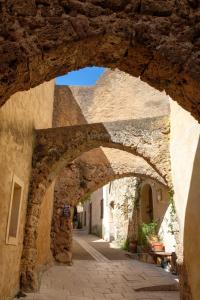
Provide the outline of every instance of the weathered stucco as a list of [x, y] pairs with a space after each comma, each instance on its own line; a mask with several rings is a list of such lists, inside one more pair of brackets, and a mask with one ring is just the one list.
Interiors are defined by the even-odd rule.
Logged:
[[200, 279], [199, 275], [200, 263], [199, 257], [200, 249], [200, 243], [199, 238], [200, 234], [199, 219], [199, 213], [200, 209], [199, 205], [200, 193], [199, 195], [200, 161], [199, 154], [200, 152], [199, 147], [200, 127], [197, 121], [186, 111], [179, 106], [171, 99], [171, 114], [170, 118], [171, 128], [170, 151], [172, 168], [172, 178], [174, 189], [174, 196], [180, 227], [180, 236], [183, 244], [183, 248], [179, 249], [180, 263], [181, 265], [181, 254], [183, 257], [187, 267], [188, 277], [184, 265], [181, 279], [181, 283], [184, 294], [183, 299], [190, 299], [190, 289], [188, 285], [188, 278], [190, 284], [192, 295], [192, 300], [200, 300]]
[[[152, 193], [153, 213], [153, 220], [157, 222], [158, 226], [158, 233], [160, 238], [163, 242], [165, 246], [165, 252], [172, 252], [177, 251], [177, 246], [180, 242], [179, 233], [179, 227], [176, 221], [175, 223], [176, 214], [174, 212], [174, 217], [170, 212], [172, 208], [170, 201], [170, 190], [164, 187], [150, 178], [145, 178], [141, 183], [139, 189], [139, 221], [140, 225], [144, 221], [142, 217], [145, 211], [147, 212], [146, 208], [144, 204], [145, 198], [144, 200], [142, 190], [148, 185], [151, 189]], [[173, 231], [177, 230], [177, 232]], [[149, 194], [148, 197], [149, 199]]]
[[54, 188], [54, 182], [53, 182], [46, 192], [43, 200], [41, 206], [41, 210], [40, 217], [38, 225], [37, 249], [37, 259], [38, 269], [43, 268], [51, 263], [52, 263], [52, 254], [50, 249], [51, 241], [50, 235], [53, 210]]
[[177, 2], [172, 0], [164, 1], [145, 0], [139, 1], [99, 1], [93, 0], [83, 1], [55, 1], [51, 0], [43, 1], [1, 1], [0, 14], [2, 21], [0, 35], [0, 62], [1, 68], [0, 87], [1, 105], [16, 91], [28, 89], [69, 71], [90, 65], [94, 65], [118, 68], [144, 80], [157, 89], [164, 90], [174, 99], [199, 119], [199, 102], [200, 98], [199, 83], [199, 31], [198, 27], [200, 7], [198, 1], [181, 0]]
[[[152, 211], [153, 218], [151, 221], [156, 221], [158, 225], [159, 236], [164, 244], [166, 252], [171, 252], [175, 251], [176, 242], [174, 233], [171, 230], [172, 218], [168, 211], [170, 210], [169, 197], [169, 190], [158, 182], [149, 178], [123, 177], [125, 178], [115, 179], [92, 194], [84, 204], [84, 209], [83, 216], [86, 216], [86, 224], [84, 224], [84, 228], [90, 229], [90, 202], [92, 205], [92, 217], [91, 228], [93, 233], [103, 237], [106, 241], [115, 241], [120, 246], [126, 246], [128, 241], [138, 240], [138, 226], [144, 222], [143, 215], [148, 212], [149, 204], [150, 203], [143, 198], [143, 192], [146, 187], [150, 187], [152, 192], [153, 212]], [[101, 199], [103, 199], [103, 206], [104, 212], [102, 219], [101, 212]], [[149, 193], [146, 194], [147, 197], [149, 201]]]
[[[137, 229], [136, 227], [138, 222], [137, 218], [136, 205], [136, 201], [138, 204], [138, 197], [139, 195], [138, 190], [140, 179], [135, 177], [125, 178], [127, 177], [115, 180], [105, 187], [104, 196], [105, 201], [104, 210], [105, 219], [103, 221], [103, 233], [106, 239], [110, 240], [114, 240], [121, 247], [125, 245], [126, 240], [130, 238], [130, 241], [134, 236], [136, 239], [137, 233]], [[109, 226], [106, 226], [108, 222]]]
[[[86, 229], [88, 233], [89, 233], [97, 236], [103, 238], [102, 225], [103, 219], [101, 213], [101, 201], [104, 201], [103, 195], [103, 191], [104, 187], [99, 189], [95, 190], [87, 199], [83, 204], [83, 216], [85, 224], [82, 224], [85, 231]], [[107, 224], [107, 228], [109, 226], [108, 222]]]
[[[26, 92], [20, 92], [11, 97], [0, 111], [0, 166], [1, 170], [0, 183], [0, 234], [0, 299], [6, 300], [12, 298], [19, 288], [20, 264], [23, 242], [23, 237], [26, 214], [29, 181], [31, 176], [31, 169], [34, 135], [34, 129], [47, 128], [51, 126], [52, 122], [54, 81], [39, 86]], [[10, 202], [11, 190], [13, 174], [20, 178], [24, 185], [24, 189], [22, 201], [18, 245], [6, 245], [6, 234]]]
[[98, 80], [94, 86], [55, 86], [55, 94], [53, 120], [53, 127], [59, 127], [84, 124], [89, 123], [110, 122], [120, 120], [124, 120], [154, 117], [164, 115], [169, 115], [169, 98], [164, 92], [162, 93], [156, 90], [140, 80], [118, 70], [114, 70], [106, 69], [102, 76]]
[[[169, 97], [163, 92], [161, 93], [139, 79], [118, 70], [114, 70], [106, 69], [95, 85], [96, 86], [83, 87], [71, 86], [69, 87], [76, 102], [78, 107], [81, 109], [81, 115], [85, 118], [85, 122], [89, 123], [104, 122], [110, 122], [118, 120], [124, 120], [154, 117], [164, 115], [169, 115]], [[68, 99], [67, 87], [61, 86], [55, 86], [55, 97], [60, 96], [67, 105], [68, 107], [70, 101]]]

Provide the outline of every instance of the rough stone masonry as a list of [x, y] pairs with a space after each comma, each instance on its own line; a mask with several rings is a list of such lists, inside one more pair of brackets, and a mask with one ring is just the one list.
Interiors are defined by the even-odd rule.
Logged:
[[171, 180], [170, 171], [169, 142], [169, 127], [168, 116], [159, 117], [135, 120], [90, 124], [38, 130], [36, 132], [36, 141], [35, 150], [33, 156], [33, 167], [31, 183], [29, 191], [29, 199], [24, 241], [24, 248], [22, 258], [22, 285], [27, 290], [34, 290], [38, 288], [38, 276], [36, 266], [37, 249], [36, 245], [38, 230], [38, 223], [40, 215], [41, 205], [42, 199], [47, 189], [51, 183], [65, 166], [74, 160], [84, 152], [101, 146], [115, 148], [123, 150], [142, 157], [153, 167], [162, 178], [166, 184], [170, 185]]
[[183, 107], [192, 113], [195, 118], [200, 120], [200, 90], [199, 86], [200, 76], [200, 4], [198, 0], [116, 0], [101, 1], [95, 0], [1, 0], [0, 5], [0, 100], [1, 106], [15, 92], [29, 89], [45, 81], [79, 68], [93, 65], [111, 68], [117, 68], [141, 79], [159, 90], [164, 90]]

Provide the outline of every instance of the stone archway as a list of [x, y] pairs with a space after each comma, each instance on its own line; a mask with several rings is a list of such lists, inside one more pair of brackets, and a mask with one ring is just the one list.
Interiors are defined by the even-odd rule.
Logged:
[[63, 226], [66, 218], [61, 216], [61, 212], [65, 204], [69, 204], [72, 206], [77, 205], [79, 201], [86, 199], [88, 195], [100, 188], [109, 182], [120, 178], [129, 177], [150, 178], [158, 182], [162, 185], [166, 185], [163, 180], [144, 159], [123, 151], [115, 149], [101, 148], [103, 149], [93, 149], [83, 154], [61, 172], [56, 180], [54, 196], [54, 204], [51, 237], [52, 235], [52, 243], [51, 248], [55, 259], [67, 263], [71, 257], [70, 252], [72, 248], [72, 230], [70, 226]]
[[138, 176], [145, 178], [150, 178], [167, 187], [166, 183], [160, 175], [142, 158], [117, 149], [101, 148], [97, 148], [84, 153], [61, 171], [56, 180], [55, 189], [55, 201], [62, 201], [61, 198], [68, 203], [75, 206], [79, 201], [87, 196], [110, 181], [123, 177]]
[[33, 175], [30, 196], [32, 198], [36, 198], [35, 192], [39, 195], [38, 190], [45, 190], [53, 180], [60, 172], [64, 166], [71, 162], [83, 153], [90, 150], [101, 146], [123, 150], [144, 158], [167, 183], [170, 184], [170, 169], [169, 146], [169, 126], [168, 117], [164, 116], [152, 118], [135, 120], [109, 122], [111, 123], [101, 123], [82, 125], [64, 127], [41, 130], [36, 130], [36, 137], [35, 148], [33, 156]]
[[47, 189], [55, 178], [64, 167], [86, 151], [101, 146], [120, 149], [144, 158], [162, 179], [164, 183], [170, 185], [170, 174], [169, 143], [169, 126], [167, 117], [155, 117], [157, 118], [148, 119], [125, 121], [74, 126], [63, 127], [36, 131], [36, 142], [35, 151], [33, 157], [33, 175], [30, 187], [28, 207], [24, 241], [24, 248], [22, 258], [22, 285], [27, 290], [37, 289], [38, 281], [35, 265], [37, 252], [36, 246], [38, 225], [42, 199]]
[[0, 7], [1, 25], [0, 38], [0, 63], [1, 67], [0, 84], [0, 98], [1, 105], [15, 92], [28, 89], [64, 73], [86, 66], [93, 65], [117, 68], [141, 79], [159, 90], [163, 90], [199, 120], [199, 103], [200, 99], [199, 78], [200, 71], [199, 58], [199, 32], [198, 27], [200, 7], [198, 1], [189, 1], [185, 0], [175, 1], [155, 1], [151, 0], [133, 1], [101, 1], [91, 0], [83, 1], [32, 0], [16, 1], [2, 1]]

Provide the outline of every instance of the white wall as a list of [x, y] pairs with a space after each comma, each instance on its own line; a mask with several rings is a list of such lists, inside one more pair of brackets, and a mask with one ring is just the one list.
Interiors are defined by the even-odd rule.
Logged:
[[183, 242], [183, 246], [185, 261], [187, 267], [189, 280], [192, 291], [193, 300], [200, 300], [200, 261], [199, 257], [200, 251], [200, 185], [200, 149], [199, 144], [200, 126], [196, 120], [186, 111], [171, 99], [170, 103], [171, 109], [171, 140], [170, 147], [171, 157], [172, 177], [174, 189], [174, 198], [180, 225], [181, 238]]
[[[108, 241], [112, 241], [113, 240], [117, 241], [122, 246], [128, 235], [128, 230], [130, 223], [132, 219], [133, 207], [132, 201], [136, 194], [136, 187], [137, 179], [134, 177], [126, 177], [128, 178], [123, 178], [115, 180], [111, 182], [107, 185], [103, 187], [104, 193], [104, 208], [103, 231], [103, 238]], [[124, 214], [124, 205], [126, 201], [128, 195], [129, 196], [127, 204], [128, 204], [128, 215], [127, 218]], [[110, 204], [113, 202], [115, 207], [113, 209]], [[130, 196], [133, 196], [132, 200]]]
[[[137, 179], [134, 177], [128, 177], [115, 180], [106, 185], [92, 194], [90, 200], [85, 205], [84, 209], [87, 213], [87, 227], [89, 230], [89, 203], [92, 203], [92, 227], [102, 228], [102, 236], [104, 240], [109, 241], [115, 240], [119, 245], [123, 245], [127, 237], [134, 235], [135, 225], [138, 221], [142, 222], [141, 215], [137, 221], [135, 214], [133, 218], [133, 210], [134, 206], [133, 201], [138, 197], [137, 186]], [[171, 252], [175, 250], [176, 241], [174, 236], [170, 231], [169, 224], [172, 222], [170, 213], [169, 200], [169, 196], [167, 188], [150, 179], [145, 179], [140, 186], [140, 190], [147, 184], [151, 185], [153, 200], [153, 212], [154, 220], [157, 221], [160, 226], [159, 235], [164, 243], [166, 251]], [[100, 201], [103, 197], [104, 201], [104, 214], [103, 221], [100, 217]], [[123, 206], [128, 195], [128, 219], [124, 214]], [[158, 200], [158, 192], [162, 189], [162, 198]], [[114, 207], [113, 209], [109, 203], [114, 202]], [[141, 203], [142, 199], [140, 196], [140, 207], [141, 209]], [[134, 197], [131, 200], [130, 196]]]
[[184, 230], [185, 213], [188, 197], [191, 182], [191, 178], [193, 167], [194, 159], [196, 152], [200, 134], [200, 126], [196, 120], [186, 111], [181, 107], [174, 101], [170, 100], [171, 113], [170, 117], [171, 129], [170, 150], [171, 156], [172, 178], [174, 190], [174, 199], [176, 203], [177, 212], [179, 220], [181, 233], [181, 238], [183, 238]]
[[[153, 220], [157, 222], [159, 226], [159, 236], [162, 241], [163, 241], [165, 248], [166, 252], [174, 252], [176, 249], [176, 241], [175, 236], [171, 231], [170, 223], [171, 224], [173, 224], [173, 230], [178, 228], [174, 226], [176, 225], [170, 213], [171, 208], [169, 204], [169, 196], [168, 189], [165, 187], [154, 181], [150, 179], [145, 179], [142, 183], [140, 187], [142, 191], [142, 189], [146, 184], [150, 185], [152, 190], [153, 210]], [[142, 208], [144, 207], [141, 207], [141, 202], [143, 201], [142, 197], [142, 193], [140, 191], [140, 213]], [[142, 217], [140, 214], [140, 221], [142, 224]], [[158, 194], [160, 194], [160, 199], [158, 195]]]
[[92, 203], [92, 232], [93, 234], [97, 234], [102, 232], [102, 227], [101, 208], [101, 199], [103, 199], [103, 188], [101, 188], [92, 193], [88, 201], [84, 203], [84, 209], [83, 216], [86, 210], [86, 226], [84, 226], [88, 231], [89, 233], [90, 212], [90, 203]]
[[104, 209], [103, 215], [102, 228], [102, 236], [104, 240], [109, 241], [110, 241], [111, 229], [112, 224], [110, 223], [112, 222], [110, 214], [111, 214], [109, 200], [109, 189], [110, 183], [109, 183], [103, 187], [103, 191]]

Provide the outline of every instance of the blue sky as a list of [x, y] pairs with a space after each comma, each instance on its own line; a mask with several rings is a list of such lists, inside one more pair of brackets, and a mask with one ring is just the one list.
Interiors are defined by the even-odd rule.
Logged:
[[69, 85], [74, 86], [72, 85], [84, 86], [88, 86], [95, 85], [97, 80], [98, 80], [103, 73], [105, 69], [101, 67], [87, 67], [77, 71], [73, 71], [63, 76], [57, 77], [56, 80], [56, 84], [59, 85]]

